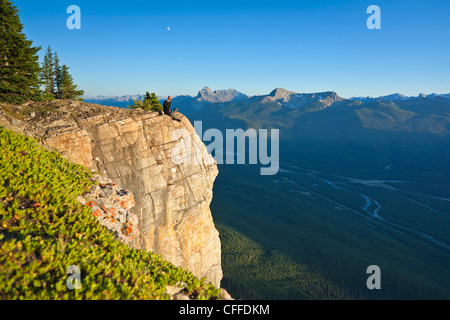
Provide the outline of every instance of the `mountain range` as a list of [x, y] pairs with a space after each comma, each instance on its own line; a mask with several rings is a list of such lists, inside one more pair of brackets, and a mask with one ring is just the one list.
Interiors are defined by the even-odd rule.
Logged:
[[191, 121], [206, 119], [209, 126], [216, 128], [234, 127], [247, 128], [279, 128], [282, 132], [281, 138], [296, 138], [299, 132], [308, 128], [308, 132], [319, 130], [321, 135], [325, 132], [322, 128], [326, 127], [328, 132], [334, 128], [342, 135], [343, 130], [337, 129], [344, 127], [344, 131], [349, 131], [351, 127], [356, 130], [353, 134], [358, 135], [357, 131], [367, 128], [379, 130], [395, 131], [418, 132], [438, 134], [450, 134], [450, 94], [439, 95], [435, 94], [407, 98], [400, 95], [391, 95], [384, 97], [359, 100], [342, 98], [334, 91], [311, 93], [298, 93], [281, 88], [277, 88], [268, 94], [255, 96], [248, 96], [232, 89], [213, 91], [208, 88], [203, 88], [196, 97], [186, 96], [175, 97], [172, 104], [189, 117]]
[[383, 96], [377, 97], [379, 98], [369, 97], [353, 97], [349, 99], [354, 100], [355, 100], [363, 102], [378, 101], [382, 100], [387, 101], [393, 102], [394, 101], [402, 101], [409, 100], [417, 98], [440, 99], [450, 99], [450, 93], [446, 94], [438, 94], [434, 93], [430, 94], [427, 95], [422, 93], [417, 96], [418, 97], [410, 96], [409, 97], [399, 93], [394, 93], [394, 94]]
[[[376, 101], [386, 101], [391, 102], [412, 100], [419, 98], [424, 98], [437, 100], [450, 99], [450, 93], [444, 94], [420, 94], [416, 97], [412, 96], [406, 96], [400, 93], [396, 93], [378, 97], [352, 97], [349, 99], [339, 97], [334, 91], [314, 93], [298, 93], [281, 88], [277, 88], [267, 95], [262, 95], [250, 96], [234, 89], [225, 89], [212, 91], [209, 87], [205, 87], [198, 92], [196, 97], [185, 95], [179, 96], [175, 96], [179, 101], [183, 101], [193, 99], [197, 102], [212, 103], [218, 103], [235, 102], [241, 100], [247, 100], [250, 102], [259, 102], [263, 103], [272, 102], [277, 102], [287, 107], [295, 109], [303, 106], [311, 102], [320, 101], [329, 106], [337, 102], [348, 100], [358, 101], [366, 103]], [[123, 107], [125, 107], [133, 102], [133, 100], [143, 100], [144, 94], [136, 94], [134, 95], [115, 96], [111, 95], [105, 96], [101, 95], [95, 96], [83, 96], [84, 102]], [[162, 101], [165, 97], [159, 96]]]

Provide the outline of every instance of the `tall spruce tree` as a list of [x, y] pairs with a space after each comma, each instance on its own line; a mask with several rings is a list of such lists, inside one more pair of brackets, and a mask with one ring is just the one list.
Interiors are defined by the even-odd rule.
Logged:
[[77, 99], [84, 94], [84, 91], [79, 89], [77, 85], [74, 84], [72, 75], [69, 72], [69, 68], [65, 65], [64, 64], [61, 68], [61, 99]]
[[53, 66], [55, 75], [54, 80], [55, 96], [57, 99], [61, 99], [62, 83], [63, 78], [62, 77], [62, 68], [60, 65], [60, 61], [58, 56], [56, 52], [54, 54], [54, 61]]
[[79, 90], [77, 85], [74, 84], [72, 75], [69, 73], [69, 69], [66, 65], [60, 66], [60, 60], [57, 53], [52, 51], [51, 47], [48, 47], [41, 70], [40, 77], [43, 87], [44, 97], [49, 100], [54, 99], [77, 99], [84, 94], [84, 90]]
[[32, 46], [32, 41], [26, 39], [26, 35], [22, 32], [23, 26], [20, 20], [18, 8], [14, 6], [12, 2], [7, 0], [0, 0], [0, 101], [14, 103], [22, 103], [28, 100], [38, 97], [40, 93], [39, 88], [39, 73], [40, 69], [37, 52], [42, 48]]
[[54, 56], [52, 51], [50, 45], [46, 52], [42, 66], [40, 76], [40, 80], [44, 87], [43, 91], [45, 99], [53, 99], [55, 92], [55, 79], [56, 75], [55, 68], [55, 63], [54, 58], [57, 57], [56, 52]]

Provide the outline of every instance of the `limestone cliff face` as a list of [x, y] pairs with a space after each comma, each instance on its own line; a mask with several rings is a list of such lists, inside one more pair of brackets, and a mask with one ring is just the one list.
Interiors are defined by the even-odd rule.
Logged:
[[[76, 163], [84, 165], [111, 179], [133, 193], [136, 205], [133, 209], [139, 218], [139, 236], [134, 239], [132, 246], [136, 248], [154, 251], [163, 256], [167, 261], [191, 271], [198, 277], [205, 277], [218, 287], [222, 277], [220, 240], [212, 218], [209, 206], [212, 199], [212, 190], [214, 181], [218, 173], [217, 165], [210, 155], [207, 155], [206, 148], [197, 135], [189, 120], [180, 114], [181, 122], [174, 121], [169, 117], [139, 110], [128, 110], [111, 107], [106, 107], [78, 102], [54, 101], [44, 106], [45, 112], [33, 111], [14, 126], [27, 134], [39, 138], [42, 142], [63, 152], [67, 158]], [[191, 164], [180, 163], [172, 158], [180, 143], [190, 141], [203, 153]], [[41, 110], [43, 106], [24, 105], [22, 110]]]

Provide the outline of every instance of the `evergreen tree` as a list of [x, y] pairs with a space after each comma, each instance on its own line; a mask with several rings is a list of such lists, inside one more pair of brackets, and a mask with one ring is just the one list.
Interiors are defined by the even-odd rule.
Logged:
[[7, 0], [0, 0], [0, 101], [14, 103], [22, 103], [28, 100], [39, 96], [39, 73], [40, 69], [37, 52], [42, 48], [32, 46], [32, 41], [28, 40], [22, 31], [23, 27], [18, 14], [19, 12], [12, 2]]
[[44, 60], [41, 71], [40, 76], [41, 82], [44, 86], [44, 90], [43, 90], [45, 98], [50, 99], [54, 97], [55, 91], [55, 75], [56, 77], [54, 62], [54, 58], [58, 55], [54, 55], [50, 47], [48, 47]]
[[56, 52], [54, 54], [54, 64], [53, 62], [55, 75], [54, 80], [55, 96], [57, 99], [61, 99], [62, 95], [62, 79], [63, 81], [62, 74], [62, 68], [60, 65], [60, 61], [58, 56]]
[[74, 84], [73, 79], [69, 72], [69, 68], [66, 65], [60, 66], [60, 60], [57, 53], [52, 51], [50, 47], [48, 47], [42, 66], [42, 70], [40, 75], [41, 81], [44, 87], [44, 97], [47, 99], [76, 99], [83, 95], [84, 91], [78, 89], [78, 86]]
[[162, 106], [161, 106], [160, 102], [155, 93], [152, 93], [150, 96], [149, 92], [146, 92], [146, 97], [145, 95], [144, 103], [148, 105], [150, 109], [150, 110], [157, 111], [162, 110]]
[[69, 73], [69, 69], [70, 68], [65, 65], [64, 64], [61, 68], [60, 77], [60, 98], [63, 99], [77, 99], [84, 94], [84, 91], [79, 89], [77, 85], [74, 84], [72, 75]]
[[162, 111], [162, 106], [159, 101], [155, 93], [149, 94], [151, 93], [147, 92], [146, 93], [142, 101], [134, 100], [134, 101], [133, 105], [127, 107], [134, 109], [137, 108], [141, 108], [145, 110], [152, 111]]
[[147, 91], [143, 99], [144, 103], [150, 102], [152, 97], [152, 95]]

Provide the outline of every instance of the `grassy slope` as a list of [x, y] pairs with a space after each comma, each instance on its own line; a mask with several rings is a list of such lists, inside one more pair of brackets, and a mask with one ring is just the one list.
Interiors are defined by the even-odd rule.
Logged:
[[[88, 208], [77, 203], [75, 198], [91, 188], [90, 172], [86, 169], [65, 160], [57, 153], [48, 151], [41, 147], [33, 140], [0, 128], [0, 299], [165, 299], [169, 298], [165, 291], [167, 284], [174, 285], [180, 282], [185, 282], [190, 296], [200, 299], [213, 299], [219, 297], [219, 290], [199, 279], [190, 273], [163, 260], [161, 256], [140, 250], [134, 250], [116, 241], [113, 235], [98, 223]], [[80, 266], [81, 274], [81, 290], [69, 290], [66, 285], [68, 277], [67, 270], [70, 265]]]

